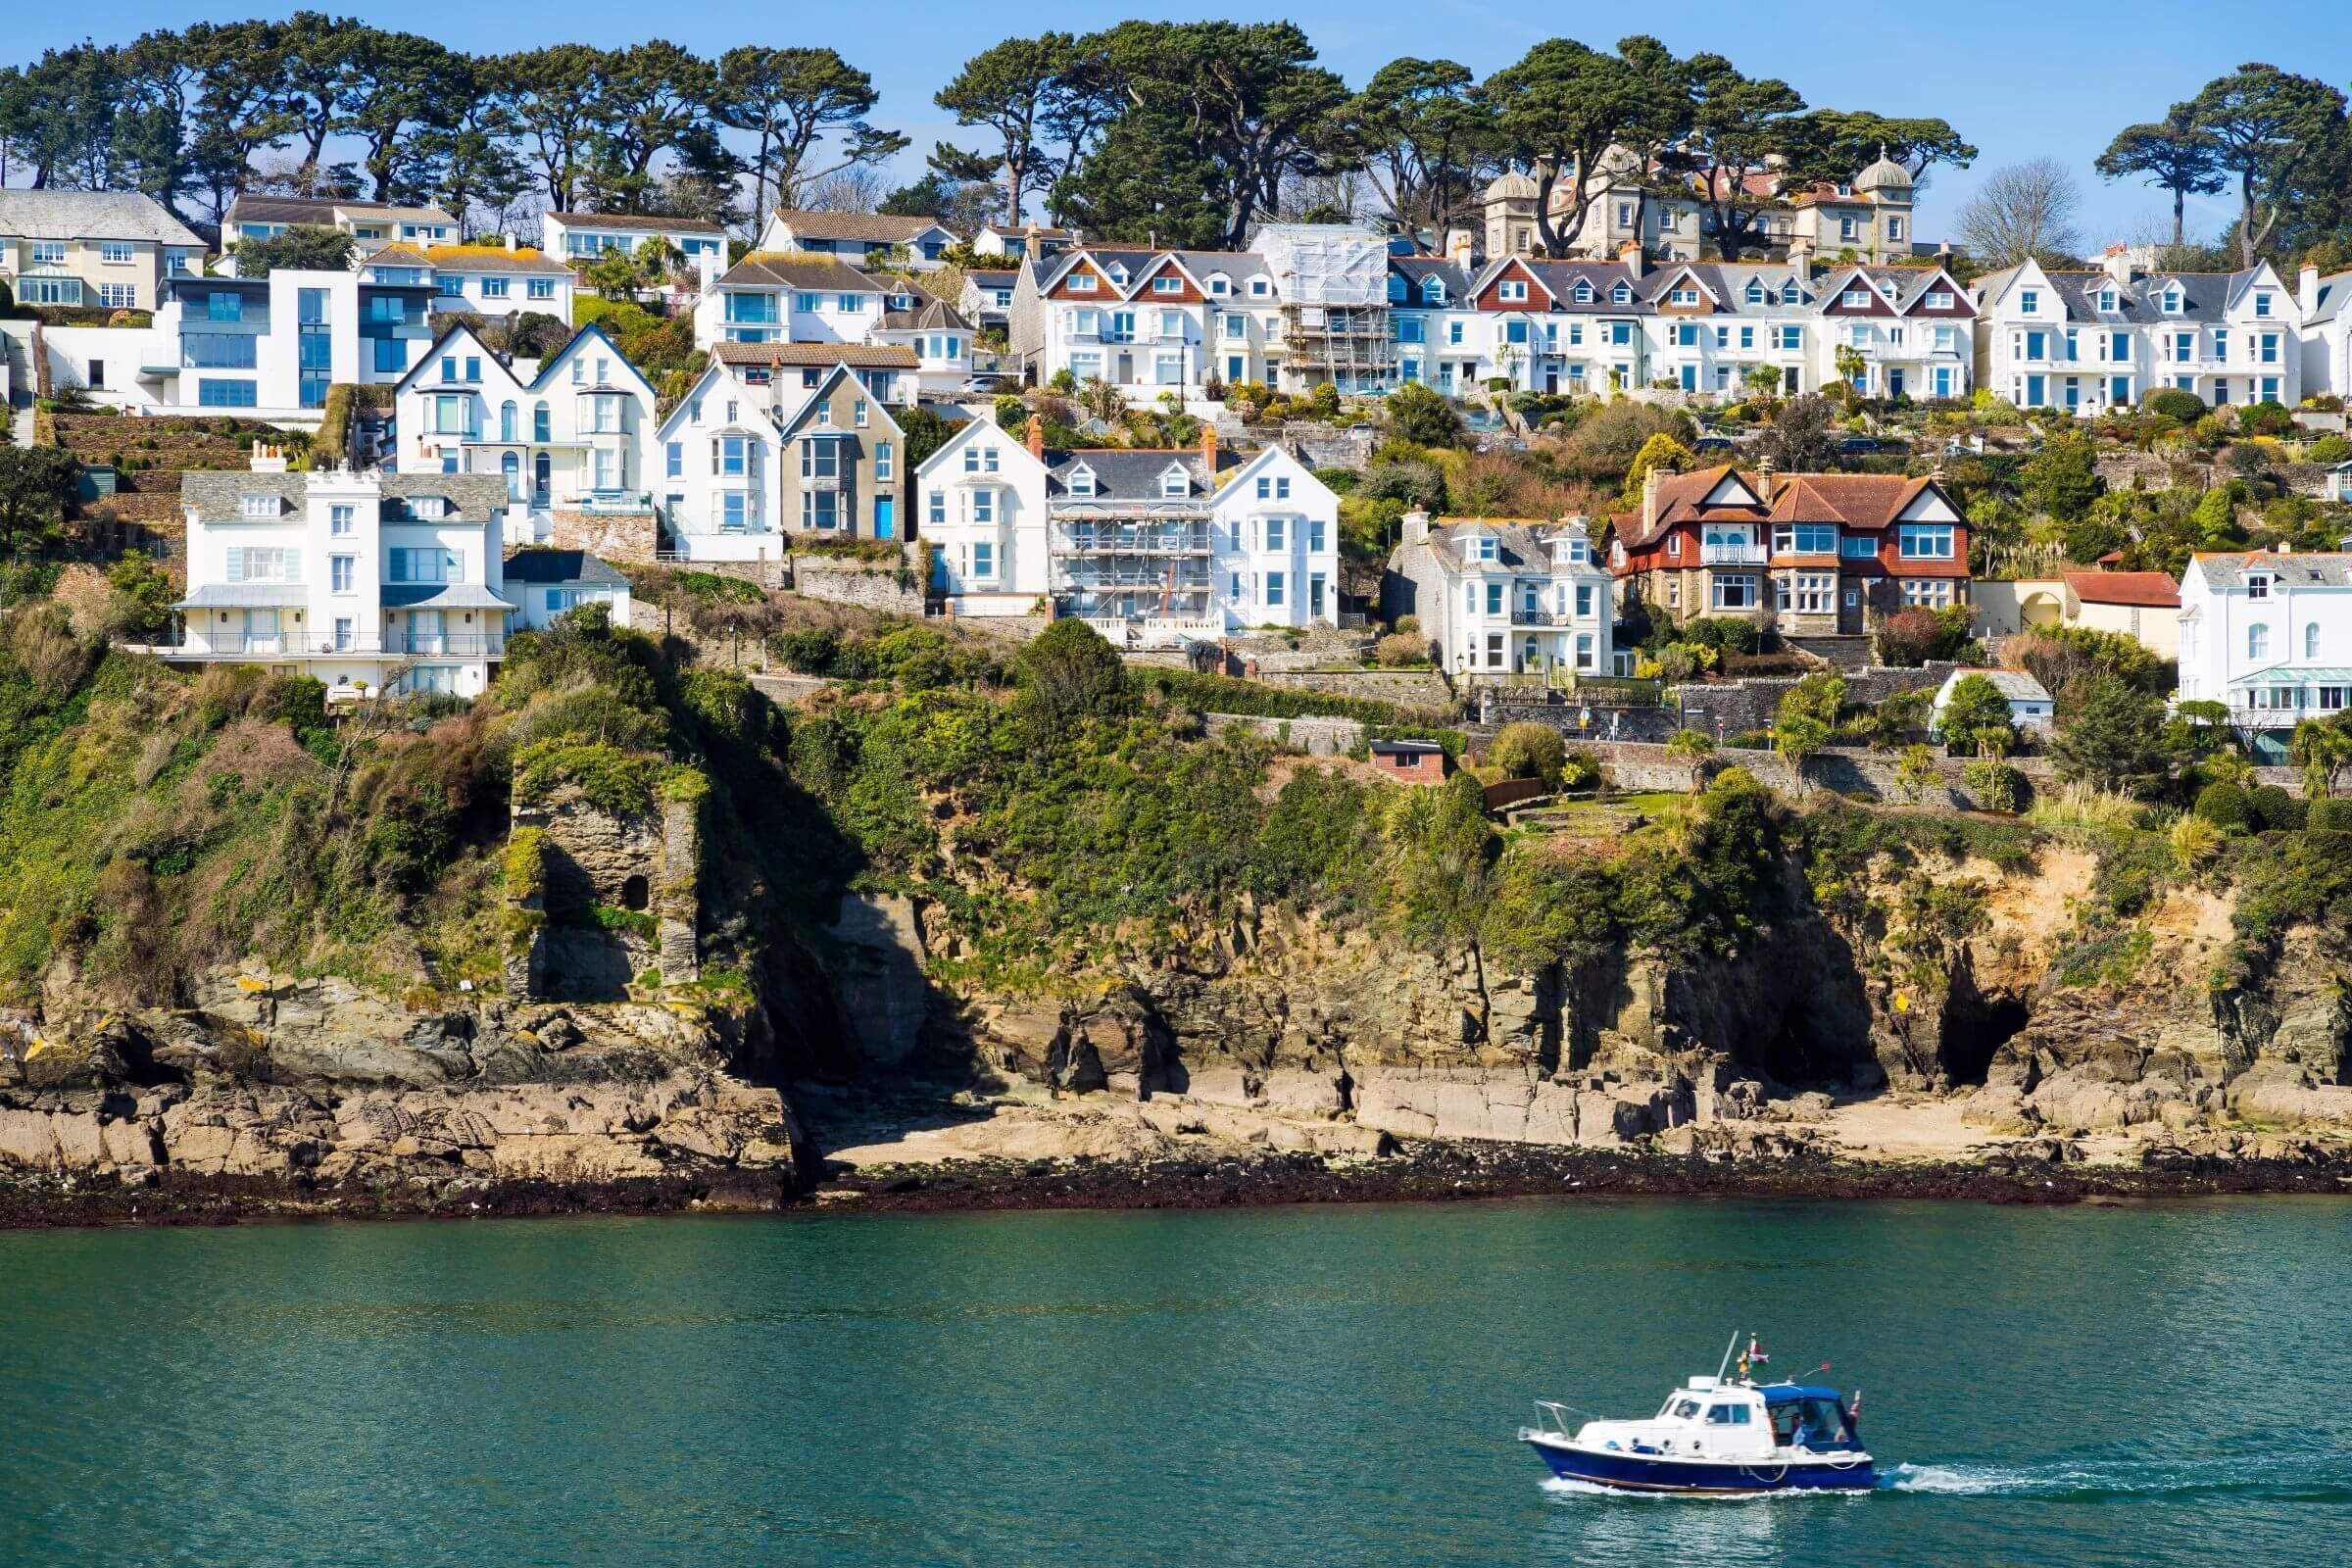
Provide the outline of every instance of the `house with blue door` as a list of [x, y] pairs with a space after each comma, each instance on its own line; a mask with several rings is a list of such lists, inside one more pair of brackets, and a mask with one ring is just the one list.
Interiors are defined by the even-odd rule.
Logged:
[[753, 381], [741, 366], [716, 358], [657, 432], [657, 489], [666, 547], [689, 561], [751, 561], [776, 559], [791, 551], [793, 535], [892, 540], [904, 537], [905, 437], [889, 407], [847, 363], [837, 363], [807, 388], [795, 376]]

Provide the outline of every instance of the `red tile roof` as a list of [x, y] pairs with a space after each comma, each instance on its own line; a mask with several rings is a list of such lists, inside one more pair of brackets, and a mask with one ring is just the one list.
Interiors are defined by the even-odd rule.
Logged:
[[2071, 571], [2063, 574], [2067, 588], [2084, 603], [2142, 608], [2179, 609], [2178, 583], [2166, 573], [2154, 571]]

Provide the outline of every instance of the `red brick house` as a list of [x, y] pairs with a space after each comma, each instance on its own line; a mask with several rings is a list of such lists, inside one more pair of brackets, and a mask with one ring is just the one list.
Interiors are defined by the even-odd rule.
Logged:
[[1912, 607], [1939, 608], [1968, 601], [1968, 547], [1966, 519], [1935, 475], [1919, 478], [1878, 474], [1744, 472], [1728, 464], [1686, 474], [1648, 473], [1641, 511], [1613, 516], [1610, 562], [1622, 608], [1642, 599], [1679, 625], [1700, 615], [1741, 616], [1790, 635], [1859, 635], [1868, 629], [1869, 617]]

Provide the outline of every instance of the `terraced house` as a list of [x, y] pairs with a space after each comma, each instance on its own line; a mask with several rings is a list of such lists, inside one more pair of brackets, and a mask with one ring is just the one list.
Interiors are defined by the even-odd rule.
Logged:
[[2268, 263], [2230, 273], [2161, 272], [2145, 270], [2126, 248], [2117, 247], [2098, 270], [2051, 271], [2031, 261], [1977, 279], [1972, 288], [1984, 326], [1976, 338], [1979, 383], [2024, 408], [2062, 408], [2085, 416], [2132, 405], [2159, 387], [2187, 389], [2212, 406], [2276, 402], [2291, 406], [2301, 399], [2303, 355], [2298, 302]]
[[1919, 478], [1876, 474], [1742, 472], [1730, 465], [1675, 476], [1649, 470], [1640, 511], [1613, 516], [1610, 561], [1622, 609], [1641, 601], [1678, 624], [1702, 616], [1739, 616], [1794, 636], [1860, 636], [1872, 617], [1914, 607], [1936, 609], [1967, 601], [1969, 584], [1967, 523], [1936, 474]]
[[2284, 764], [2294, 725], [2306, 718], [2329, 718], [2352, 707], [2352, 554], [2279, 551], [2196, 554], [2180, 578], [2178, 623], [2179, 700], [2223, 703], [2230, 709], [2233, 727], [2248, 740], [2258, 761]]
[[1008, 350], [1030, 378], [1044, 385], [1065, 370], [1079, 383], [1100, 379], [1140, 402], [1170, 392], [1198, 401], [1210, 380], [1278, 383], [1287, 354], [1280, 297], [1264, 258], [1258, 254], [1086, 247], [1050, 257], [1023, 260], [1006, 320]]
[[620, 214], [560, 213], [551, 211], [541, 217], [541, 251], [568, 263], [588, 263], [615, 250], [635, 255], [648, 240], [658, 240], [680, 253], [693, 266], [707, 257], [724, 263], [727, 236], [721, 224], [704, 220]]
[[725, 272], [698, 300], [694, 313], [696, 346], [706, 348], [720, 343], [862, 343], [881, 320], [894, 289], [843, 261], [763, 250], [748, 255]]
[[905, 437], [889, 409], [847, 365], [838, 361], [806, 390], [794, 380], [751, 381], [741, 366], [719, 357], [659, 427], [661, 515], [668, 548], [687, 560], [758, 561], [780, 558], [796, 535], [891, 540], [904, 537]]
[[595, 325], [583, 329], [545, 362], [509, 361], [485, 347], [471, 325], [462, 321], [444, 332], [397, 386], [392, 466], [400, 472], [496, 476], [514, 510], [514, 544], [538, 543], [551, 535], [559, 514], [649, 514], [653, 505], [647, 456], [654, 424], [655, 389]]
[[205, 250], [204, 241], [154, 200], [139, 193], [0, 189], [0, 278], [21, 305], [152, 311], [160, 305], [164, 286], [172, 278], [200, 272]]

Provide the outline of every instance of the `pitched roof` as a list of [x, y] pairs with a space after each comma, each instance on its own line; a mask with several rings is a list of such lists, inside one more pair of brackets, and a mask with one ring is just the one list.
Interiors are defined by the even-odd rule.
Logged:
[[565, 227], [575, 229], [600, 229], [656, 232], [723, 233], [723, 225], [708, 220], [621, 214], [568, 212], [548, 214]]
[[1830, 521], [1850, 529], [1876, 530], [1888, 526], [1934, 481], [1891, 474], [1834, 473], [1797, 473], [1778, 476], [1773, 480], [1771, 516], [1774, 521]]
[[533, 248], [520, 248], [511, 252], [500, 246], [431, 246], [424, 249], [425, 258], [437, 269], [452, 271], [549, 274], [568, 274], [570, 268]]
[[885, 285], [836, 258], [768, 251], [751, 253], [738, 262], [719, 280], [722, 285], [765, 285], [833, 292], [887, 293]]
[[225, 216], [228, 222], [252, 221], [331, 226], [340, 216], [401, 220], [407, 219], [455, 225], [458, 220], [436, 206], [401, 206], [355, 199], [275, 197], [239, 194]]
[[2294, 586], [2352, 587], [2352, 552], [2303, 553], [2251, 552], [2247, 553], [2198, 553], [2193, 560], [2210, 584], [2218, 588], [2242, 587], [2246, 574], [2257, 569], [2270, 573]]
[[904, 244], [932, 229], [946, 230], [946, 225], [935, 218], [835, 213], [778, 209], [772, 216], [786, 224], [796, 236], [854, 240], [869, 243]]
[[837, 344], [810, 342], [779, 342], [752, 343], [718, 342], [712, 346], [712, 357], [719, 364], [771, 367], [828, 367], [842, 363], [856, 368], [916, 369], [920, 364], [912, 348], [904, 345]]
[[[193, 509], [199, 522], [240, 521], [242, 497], [274, 493], [284, 501], [289, 514], [302, 506], [313, 475], [306, 472], [271, 473], [228, 470], [220, 471], [190, 470], [181, 475], [182, 506]], [[385, 473], [379, 474], [380, 493], [387, 504], [415, 497], [442, 496], [453, 509], [449, 521], [486, 522], [503, 512], [509, 501], [507, 481], [497, 474]], [[387, 511], [386, 520], [394, 520], [398, 511]]]
[[1993, 685], [2003, 698], [2011, 702], [2052, 703], [2051, 695], [2034, 676], [2027, 671], [1994, 667], [1962, 666], [1953, 670], [1947, 677], [1943, 690], [1947, 691], [1961, 679], [1969, 677], [1982, 677]]
[[[1555, 537], [1571, 530], [1565, 525], [1530, 518], [1483, 518], [1456, 517], [1440, 519], [1428, 535], [1427, 546], [1444, 570], [1454, 572], [1499, 568], [1552, 570], [1550, 544]], [[1491, 562], [1471, 555], [1470, 542], [1484, 536], [1496, 540], [1496, 558]]]
[[[1160, 501], [1160, 481], [1172, 465], [1183, 467], [1190, 483], [1189, 501], [1205, 503], [1214, 489], [1214, 478], [1200, 448], [1169, 449], [1099, 449], [1048, 450], [1044, 459], [1049, 474], [1049, 499], [1080, 503], [1107, 501]], [[1095, 474], [1095, 488], [1092, 496], [1072, 496], [1067, 489], [1068, 475], [1082, 465]], [[1220, 448], [1216, 460], [1216, 473], [1238, 465], [1243, 460], [1230, 450]]]
[[877, 324], [877, 329], [891, 331], [931, 330], [969, 330], [969, 323], [954, 307], [941, 300], [932, 299], [912, 310], [885, 312]]
[[2179, 609], [2180, 600], [2177, 582], [2167, 573], [2155, 571], [2072, 571], [2062, 574], [2068, 590], [2085, 603], [2128, 607]]
[[0, 189], [0, 236], [51, 239], [57, 238], [146, 241], [172, 247], [204, 249], [204, 241], [152, 198], [136, 192]]
[[1644, 529], [1642, 510], [1613, 517], [1615, 537], [1628, 549], [1641, 549], [1658, 540], [1673, 523], [1711, 516], [1762, 520], [1771, 514], [1765, 505], [1704, 506], [1705, 499], [1727, 478], [1734, 478], [1761, 497], [1765, 492], [1760, 481], [1753, 476], [1738, 473], [1734, 466], [1728, 464], [1661, 478], [1653, 523]]
[[549, 583], [581, 581], [619, 585], [627, 583], [629, 579], [599, 557], [587, 551], [532, 548], [519, 551], [505, 561], [504, 575], [511, 582]]

